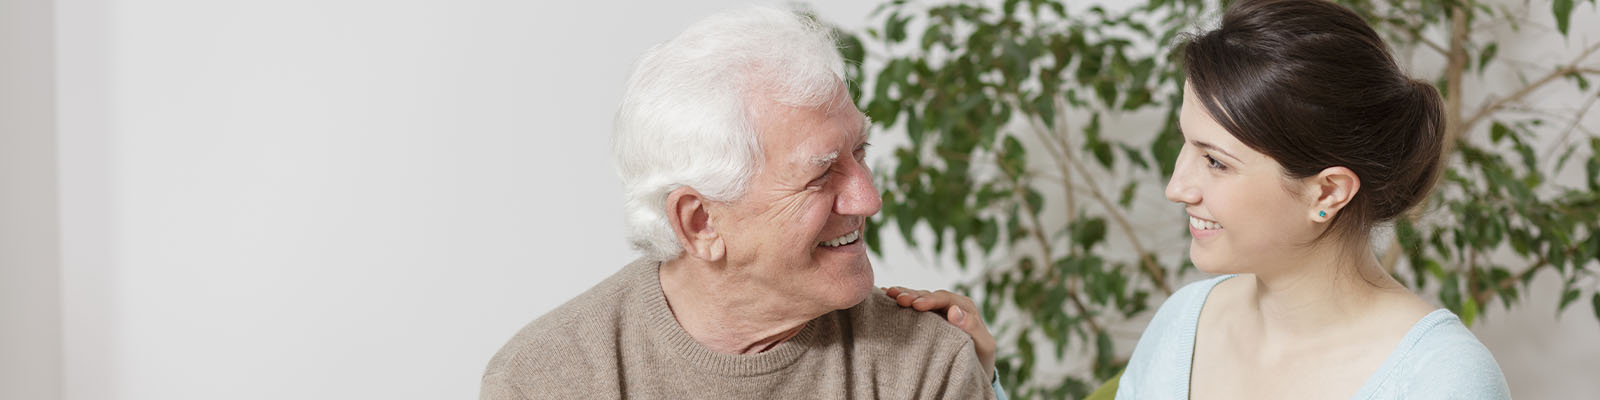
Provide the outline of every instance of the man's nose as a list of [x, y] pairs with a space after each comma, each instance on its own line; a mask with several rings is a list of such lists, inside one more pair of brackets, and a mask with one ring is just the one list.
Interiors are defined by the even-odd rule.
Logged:
[[841, 215], [864, 216], [870, 216], [875, 214], [881, 209], [882, 199], [874, 184], [870, 170], [863, 163], [851, 160], [851, 170], [842, 184], [841, 191], [836, 199], [835, 212]]

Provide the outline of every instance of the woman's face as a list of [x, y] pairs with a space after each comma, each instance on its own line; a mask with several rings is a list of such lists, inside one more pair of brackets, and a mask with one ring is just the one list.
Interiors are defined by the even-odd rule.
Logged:
[[1303, 184], [1284, 176], [1280, 166], [1275, 160], [1246, 146], [1227, 131], [1214, 119], [1186, 84], [1179, 120], [1184, 142], [1165, 193], [1168, 199], [1182, 204], [1189, 217], [1189, 228], [1192, 238], [1189, 256], [1197, 268], [1208, 273], [1257, 273], [1293, 265], [1296, 250], [1317, 237], [1317, 225], [1308, 217], [1312, 207], [1311, 196], [1301, 195]]

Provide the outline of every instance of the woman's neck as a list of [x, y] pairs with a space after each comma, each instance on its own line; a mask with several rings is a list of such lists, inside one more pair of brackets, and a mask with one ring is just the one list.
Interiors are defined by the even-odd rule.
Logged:
[[1363, 240], [1358, 244], [1336, 244], [1331, 239], [1328, 245], [1312, 246], [1298, 257], [1299, 262], [1274, 270], [1255, 273], [1246, 303], [1248, 309], [1253, 310], [1263, 332], [1268, 334], [1279, 333], [1301, 337], [1330, 333], [1330, 326], [1345, 326], [1367, 313], [1385, 293], [1406, 289], [1383, 270], [1377, 258]]

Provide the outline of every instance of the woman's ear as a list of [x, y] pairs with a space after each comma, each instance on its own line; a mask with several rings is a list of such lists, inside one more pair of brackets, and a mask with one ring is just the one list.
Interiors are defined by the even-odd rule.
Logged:
[[715, 230], [710, 218], [707, 200], [697, 191], [684, 185], [668, 193], [666, 201], [666, 213], [670, 224], [686, 255], [710, 262], [720, 261], [725, 256], [725, 246], [722, 239]]
[[1348, 168], [1340, 166], [1333, 166], [1325, 169], [1316, 175], [1309, 178], [1307, 189], [1313, 200], [1312, 209], [1307, 212], [1312, 221], [1322, 223], [1330, 221], [1344, 207], [1349, 203], [1360, 189], [1361, 183], [1359, 177]]

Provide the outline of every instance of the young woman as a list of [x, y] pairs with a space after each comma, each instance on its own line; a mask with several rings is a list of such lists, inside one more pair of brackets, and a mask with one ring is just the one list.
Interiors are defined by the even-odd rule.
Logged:
[[[1226, 10], [1220, 28], [1191, 37], [1179, 47], [1186, 77], [1180, 123], [1185, 141], [1165, 194], [1188, 213], [1191, 261], [1201, 271], [1222, 275], [1187, 285], [1167, 299], [1144, 332], [1120, 380], [1117, 397], [1139, 399], [1301, 399], [1396, 398], [1493, 399], [1510, 398], [1504, 378], [1492, 355], [1450, 311], [1437, 308], [1408, 290], [1383, 270], [1368, 242], [1375, 225], [1395, 219], [1424, 199], [1440, 172], [1443, 123], [1440, 96], [1432, 85], [1409, 78], [1396, 64], [1380, 37], [1353, 11], [1323, 0], [1240, 0]], [[896, 288], [887, 292], [902, 304], [922, 310], [958, 308], [947, 315], [992, 350], [994, 346], [969, 299], [945, 292], [933, 293]]]

